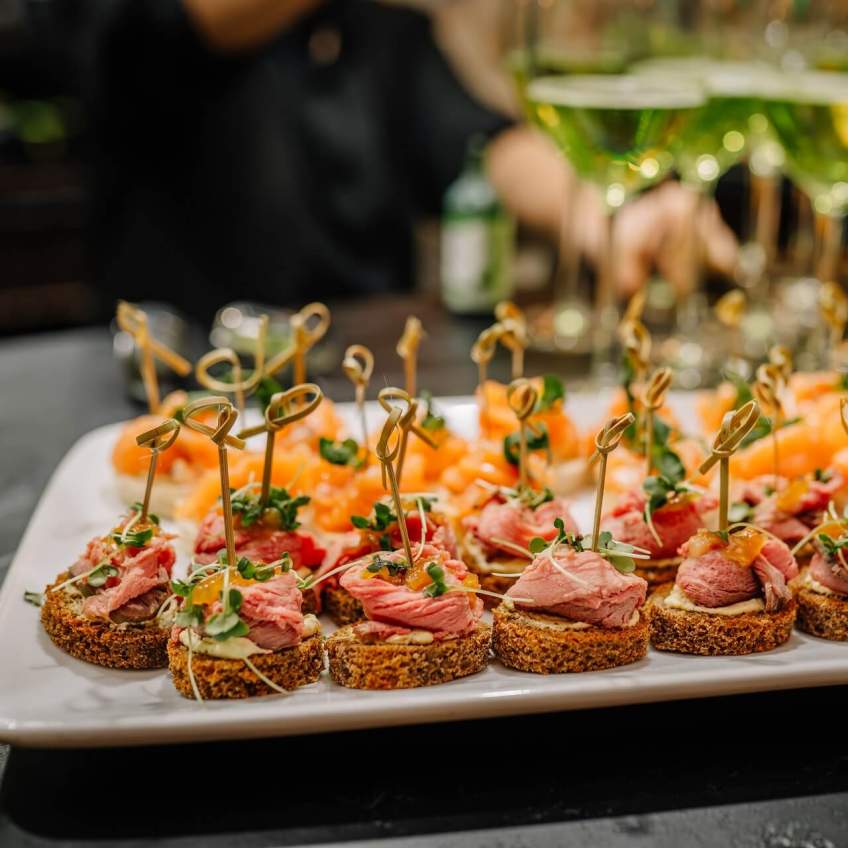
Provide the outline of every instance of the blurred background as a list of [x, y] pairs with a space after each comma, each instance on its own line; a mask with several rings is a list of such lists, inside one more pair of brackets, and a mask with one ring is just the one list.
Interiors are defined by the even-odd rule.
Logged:
[[588, 365], [598, 380], [613, 380], [617, 328], [627, 307], [651, 329], [661, 354], [685, 389], [714, 383], [730, 355], [743, 377], [776, 341], [794, 348], [798, 368], [819, 368], [831, 354], [821, 323], [821, 284], [846, 282], [844, 219], [848, 206], [848, 4], [838, 0], [315, 0], [0, 0], [0, 332], [4, 335], [105, 322], [119, 297], [163, 304], [162, 311], [211, 327], [214, 345], [226, 341], [227, 323], [258, 311], [256, 304], [290, 308], [320, 297], [334, 302], [410, 291], [459, 316], [489, 314], [497, 300], [511, 297], [528, 310], [531, 345]]

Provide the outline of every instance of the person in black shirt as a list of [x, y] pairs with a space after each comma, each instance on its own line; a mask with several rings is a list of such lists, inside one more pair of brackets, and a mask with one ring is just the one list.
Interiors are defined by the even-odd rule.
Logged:
[[[413, 222], [438, 213], [444, 190], [460, 171], [468, 138], [478, 133], [490, 138], [490, 171], [504, 201], [523, 221], [556, 233], [566, 168], [544, 139], [479, 104], [463, 89], [434, 42], [428, 18], [407, 8], [365, 0], [109, 0], [97, 23], [89, 114], [91, 225], [96, 278], [105, 301], [165, 299], [193, 315], [208, 316], [208, 311], [233, 298], [294, 304], [310, 300], [409, 289], [413, 283]], [[640, 281], [658, 252], [669, 245], [665, 228], [679, 216], [661, 204], [639, 201], [634, 238], [622, 240], [623, 279]], [[589, 226], [584, 239], [589, 250], [598, 250], [597, 229]], [[600, 222], [599, 211], [587, 202], [587, 219]]]

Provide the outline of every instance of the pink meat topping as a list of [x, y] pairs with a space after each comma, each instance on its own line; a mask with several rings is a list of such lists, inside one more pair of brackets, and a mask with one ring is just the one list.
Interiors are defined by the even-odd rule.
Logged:
[[507, 597], [512, 598], [516, 606], [524, 609], [552, 614], [606, 628], [627, 627], [634, 613], [646, 600], [647, 582], [634, 574], [623, 574], [599, 554], [590, 551], [576, 552], [570, 549], [559, 549], [552, 557], [546, 553], [539, 555], [524, 571], [517, 581], [507, 592]]
[[[467, 517], [463, 523], [467, 531], [473, 532], [482, 543], [490, 550], [502, 550], [511, 554], [510, 545], [524, 549], [528, 548], [531, 539], [538, 536], [550, 542], [558, 535], [553, 523], [556, 518], [562, 518], [566, 531], [575, 535], [579, 530], [571, 514], [568, 502], [560, 498], [555, 498], [533, 509], [514, 500], [505, 502], [495, 499], [489, 501], [478, 515]], [[502, 542], [509, 543], [505, 547]]]
[[265, 582], [256, 582], [238, 588], [242, 595], [242, 604], [239, 614], [250, 627], [247, 637], [260, 647], [272, 650], [277, 650], [299, 644], [304, 634], [304, 620], [301, 610], [302, 596], [293, 573], [289, 571], [276, 576]]
[[675, 500], [652, 512], [652, 523], [659, 539], [659, 543], [645, 520], [646, 495], [641, 492], [633, 492], [621, 500], [611, 511], [604, 521], [604, 528], [612, 532], [614, 539], [647, 550], [653, 559], [663, 559], [675, 557], [680, 546], [705, 525], [705, 517], [717, 507], [717, 500], [711, 495], [693, 496]]
[[[833, 497], [844, 486], [844, 479], [839, 473], [833, 472], [827, 481], [807, 480], [807, 491], [802, 495], [797, 504], [791, 511], [786, 511], [778, 502], [781, 492], [773, 493], [756, 503], [753, 523], [769, 532], [791, 545], [801, 541], [821, 520], [822, 514]], [[778, 485], [781, 491], [790, 484]], [[749, 495], [756, 493], [748, 491]]]
[[[449, 591], [437, 597], [430, 597], [403, 584], [399, 585], [371, 575], [366, 568], [374, 559], [369, 556], [355, 562], [340, 577], [339, 584], [362, 604], [367, 618], [372, 621], [404, 628], [430, 630], [437, 639], [448, 635], [460, 635], [472, 631], [482, 615], [483, 605], [478, 597], [463, 591]], [[438, 563], [444, 571], [444, 580], [448, 587], [459, 586], [469, 573], [464, 563], [451, 557], [445, 550], [426, 544], [418, 561]], [[401, 551], [380, 555], [385, 559], [403, 562]]]
[[[315, 568], [321, 564], [326, 552], [318, 545], [310, 534], [300, 531], [274, 530], [257, 523], [243, 529], [236, 521], [235, 534], [236, 553], [258, 563], [270, 563], [278, 560], [288, 552], [295, 570], [304, 567]], [[218, 553], [226, 547], [223, 517], [216, 511], [211, 511], [204, 519], [199, 528], [195, 544], [195, 561], [204, 564], [214, 562]]]
[[[142, 549], [112, 549], [108, 562], [118, 569], [117, 582], [90, 596], [83, 603], [83, 614], [92, 617], [109, 618], [112, 614], [141, 596], [158, 587], [167, 586], [175, 559], [175, 551], [167, 538], [157, 537]], [[89, 546], [84, 559], [91, 553], [105, 553], [95, 539]], [[103, 560], [89, 561], [86, 567], [76, 573], [90, 570]], [[78, 570], [82, 558], [73, 568]]]
[[[722, 548], [716, 548], [696, 558], [685, 558], [679, 569], [675, 582], [689, 599], [701, 606], [712, 608], [726, 606], [748, 600], [763, 595], [766, 611], [778, 610], [793, 597], [786, 583], [798, 574], [797, 564], [786, 543], [770, 538], [750, 566], [741, 565], [725, 556]], [[684, 545], [680, 552], [686, 557]]]
[[842, 595], [848, 595], [848, 570], [838, 557], [832, 560], [824, 556], [821, 552], [817, 550], [810, 562], [810, 573], [815, 580], [832, 591]]

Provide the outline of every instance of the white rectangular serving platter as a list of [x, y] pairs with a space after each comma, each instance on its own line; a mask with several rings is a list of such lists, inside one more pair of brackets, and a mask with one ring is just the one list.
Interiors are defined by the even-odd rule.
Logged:
[[[107, 528], [122, 508], [112, 482], [110, 455], [120, 424], [105, 426], [85, 435], [68, 453], [53, 476], [29, 524], [0, 593], [0, 741], [29, 746], [56, 747], [146, 744], [288, 735], [521, 714], [848, 683], [848, 644], [829, 642], [795, 632], [786, 645], [770, 653], [741, 657], [693, 657], [652, 651], [639, 663], [608, 671], [545, 677], [513, 671], [493, 661], [485, 672], [449, 684], [411, 690], [376, 692], [349, 690], [333, 684], [325, 672], [320, 682], [292, 693], [242, 701], [198, 703], [179, 697], [165, 672], [127, 672], [107, 670], [67, 657], [52, 644], [39, 625], [38, 609], [22, 601], [24, 590], [40, 590], [82, 551], [88, 539]], [[466, 436], [475, 433], [475, 407], [469, 397], [437, 400], [452, 427]], [[602, 395], [571, 395], [567, 409], [583, 428], [603, 417], [607, 399]], [[574, 499], [575, 515], [585, 531], [591, 518], [591, 493], [583, 492]], [[670, 399], [685, 427], [694, 417], [691, 396], [679, 395]], [[340, 405], [341, 414], [352, 421], [350, 406]], [[371, 409], [370, 422], [377, 422], [376, 410]], [[177, 568], [186, 568], [185, 552]]]

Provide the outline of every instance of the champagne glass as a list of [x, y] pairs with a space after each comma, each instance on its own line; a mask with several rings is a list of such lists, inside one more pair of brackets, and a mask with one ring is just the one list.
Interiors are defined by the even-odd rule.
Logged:
[[770, 93], [767, 99], [766, 108], [773, 127], [786, 152], [786, 169], [793, 180], [810, 198], [814, 212], [819, 236], [817, 248], [817, 275], [821, 281], [838, 281], [844, 220], [848, 211], [848, 73], [807, 71], [784, 75], [781, 89]]
[[612, 357], [618, 314], [613, 232], [616, 212], [629, 197], [662, 178], [673, 166], [672, 145], [705, 101], [703, 89], [687, 80], [668, 81], [628, 74], [613, 75], [550, 76], [535, 79], [527, 86], [527, 99], [532, 109], [535, 123], [548, 133], [579, 175], [598, 189], [605, 216], [606, 240], [599, 261], [594, 332], [595, 376], [602, 380], [615, 380], [616, 364]]

